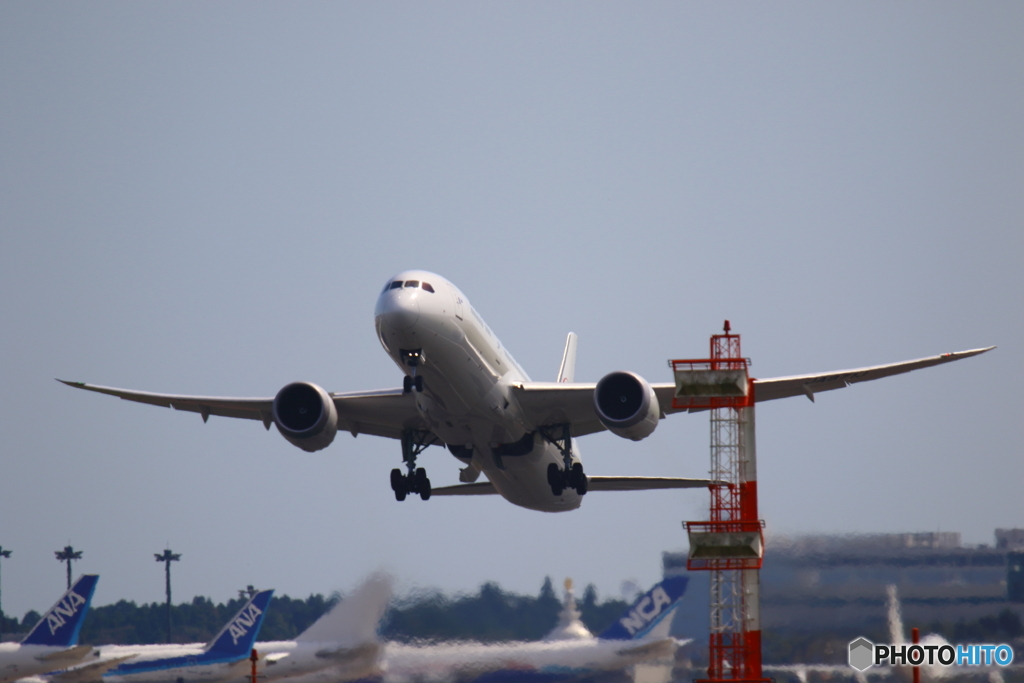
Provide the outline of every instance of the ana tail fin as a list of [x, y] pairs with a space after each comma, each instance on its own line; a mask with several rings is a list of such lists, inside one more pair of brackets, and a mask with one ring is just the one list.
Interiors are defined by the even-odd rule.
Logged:
[[887, 587], [887, 619], [889, 630], [890, 643], [894, 645], [900, 645], [904, 643], [904, 630], [901, 615], [901, 608], [897, 593], [897, 589], [895, 585], [889, 584]]
[[21, 642], [25, 644], [69, 647], [77, 644], [79, 633], [90, 604], [98, 579], [98, 575], [83, 575], [75, 583], [39, 621], [33, 629]]
[[375, 642], [380, 621], [386, 610], [392, 595], [392, 578], [384, 573], [375, 573], [369, 577], [350, 595], [336, 605], [295, 639], [300, 642], [338, 643], [346, 648]]
[[578, 337], [575, 333], [570, 332], [567, 337], [566, 343], [558, 375], [557, 381], [570, 383], [574, 381], [575, 372], [577, 341]]
[[263, 621], [270, 600], [273, 594], [274, 590], [265, 590], [256, 593], [225, 626], [206, 647], [206, 654], [215, 654], [221, 657], [244, 657], [249, 655]]
[[665, 579], [639, 598], [634, 603], [626, 612], [598, 637], [604, 639], [625, 640], [642, 638], [651, 634], [655, 627], [673, 612], [673, 608], [685, 594], [688, 578], [683, 576], [676, 576]]

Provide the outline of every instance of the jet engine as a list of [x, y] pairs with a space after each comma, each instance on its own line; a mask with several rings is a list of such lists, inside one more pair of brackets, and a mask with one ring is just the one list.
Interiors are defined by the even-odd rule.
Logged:
[[334, 402], [324, 389], [312, 383], [294, 382], [283, 387], [277, 394], [273, 402], [272, 417], [278, 429], [287, 441], [308, 452], [318, 451], [330, 445], [336, 436], [338, 423], [337, 411]]
[[607, 374], [597, 383], [594, 394], [594, 407], [600, 421], [607, 429], [618, 436], [636, 441], [644, 439], [654, 431], [660, 417], [660, 407], [656, 395], [648, 382], [635, 373], [618, 371]]

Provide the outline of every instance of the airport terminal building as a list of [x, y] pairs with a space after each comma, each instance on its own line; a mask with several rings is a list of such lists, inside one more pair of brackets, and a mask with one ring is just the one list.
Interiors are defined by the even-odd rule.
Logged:
[[[964, 547], [957, 532], [875, 534], [840, 536], [812, 535], [789, 538], [768, 538], [765, 544], [764, 564], [761, 573], [761, 616], [763, 629], [805, 631], [825, 628], [878, 631], [885, 628], [886, 585], [897, 585], [906, 628], [941, 621], [973, 620], [1008, 609], [1024, 615], [1024, 529], [996, 529], [994, 545]], [[709, 627], [707, 572], [686, 572], [687, 552], [664, 552], [663, 569], [666, 576], [686, 574], [692, 583], [672, 629], [676, 635], [705, 638]]]

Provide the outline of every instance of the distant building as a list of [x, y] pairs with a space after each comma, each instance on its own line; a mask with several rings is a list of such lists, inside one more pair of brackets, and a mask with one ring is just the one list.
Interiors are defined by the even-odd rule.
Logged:
[[[908, 629], [915, 622], [971, 620], [1009, 608], [1019, 611], [1024, 600], [1024, 553], [1013, 549], [1024, 549], [1024, 529], [996, 530], [996, 546], [962, 547], [960, 533], [940, 532], [849, 535], [811, 535], [788, 538], [775, 537], [766, 539], [764, 564], [761, 574], [761, 619], [765, 629], [884, 628], [886, 584], [897, 584]], [[664, 575], [686, 573], [691, 579], [688, 609], [677, 617], [673, 631], [679, 635], [698, 636], [708, 633], [708, 572], [686, 572], [687, 552], [663, 553]]]
[[1024, 550], [1024, 529], [996, 529], [995, 533], [996, 541], [996, 548], [1003, 550]]

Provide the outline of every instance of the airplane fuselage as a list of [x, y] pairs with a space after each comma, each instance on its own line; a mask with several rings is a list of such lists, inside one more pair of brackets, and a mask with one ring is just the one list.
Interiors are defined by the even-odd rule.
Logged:
[[[537, 425], [528, 424], [510, 386], [530, 379], [459, 289], [441, 276], [424, 271], [405, 271], [391, 278], [376, 302], [375, 317], [377, 336], [391, 359], [409, 376], [422, 376], [423, 391], [414, 391], [417, 410], [430, 429], [448, 445], [454, 456], [466, 465], [460, 479], [473, 482], [481, 471], [503, 497], [515, 504], [530, 509], [553, 512], [572, 510], [580, 506], [581, 497], [572, 487], [555, 497], [547, 481], [548, 464], [562, 465], [562, 456], [557, 447], [536, 433]], [[579, 462], [578, 449], [573, 445], [573, 462]]]

